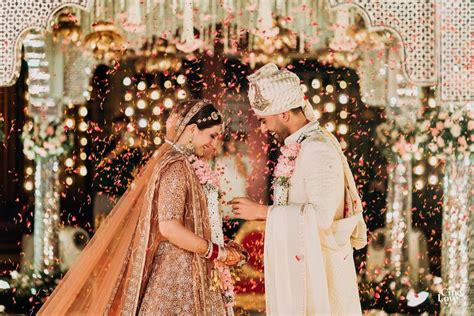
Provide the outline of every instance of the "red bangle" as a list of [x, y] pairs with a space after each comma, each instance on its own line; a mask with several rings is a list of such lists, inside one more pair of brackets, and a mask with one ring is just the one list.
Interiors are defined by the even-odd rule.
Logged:
[[219, 252], [219, 248], [217, 244], [213, 243], [212, 246], [212, 253], [209, 259], [212, 260], [216, 259], [218, 256]]

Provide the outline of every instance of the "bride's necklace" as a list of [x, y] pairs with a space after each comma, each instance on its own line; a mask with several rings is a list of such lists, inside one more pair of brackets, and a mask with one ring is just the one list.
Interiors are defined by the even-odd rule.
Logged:
[[173, 149], [182, 154], [187, 156], [195, 154], [194, 153], [194, 149], [187, 146], [175, 143], [167, 139], [165, 139], [165, 143], [169, 144]]

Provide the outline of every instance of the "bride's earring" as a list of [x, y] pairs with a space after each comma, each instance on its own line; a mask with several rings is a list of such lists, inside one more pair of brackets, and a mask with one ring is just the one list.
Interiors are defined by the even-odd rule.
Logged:
[[195, 149], [195, 146], [193, 145], [194, 133], [193, 133], [189, 140], [188, 144], [186, 146], [186, 150], [190, 153], [194, 153]]

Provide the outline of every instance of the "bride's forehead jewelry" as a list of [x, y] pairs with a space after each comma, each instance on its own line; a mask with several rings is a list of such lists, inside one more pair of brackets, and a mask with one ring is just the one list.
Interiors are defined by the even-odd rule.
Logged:
[[180, 118], [177, 123], [176, 126], [177, 135], [179, 138], [179, 136], [184, 130], [184, 129], [191, 119], [207, 104], [212, 104], [209, 100], [205, 99], [198, 101], [195, 105], [192, 106], [192, 107], [185, 116]]
[[197, 122], [198, 124], [213, 120], [216, 121], [220, 118], [221, 114], [217, 111], [213, 111], [209, 116], [202, 119], [198, 119]]

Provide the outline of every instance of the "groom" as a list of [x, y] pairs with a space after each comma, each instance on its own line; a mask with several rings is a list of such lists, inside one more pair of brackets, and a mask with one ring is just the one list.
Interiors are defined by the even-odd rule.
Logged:
[[285, 145], [275, 170], [273, 205], [261, 205], [247, 198], [234, 198], [231, 203], [236, 217], [248, 220], [266, 220], [264, 260], [265, 272], [266, 305], [268, 314], [283, 315], [306, 315], [323, 314], [342, 315], [361, 314], [355, 267], [352, 248], [361, 249], [367, 244], [366, 227], [362, 214], [362, 205], [347, 161], [336, 138], [318, 124], [311, 105], [305, 98], [297, 75], [285, 69], [281, 70], [274, 64], [267, 64], [249, 77], [249, 98], [251, 106], [260, 122], [262, 131], [267, 131]]

